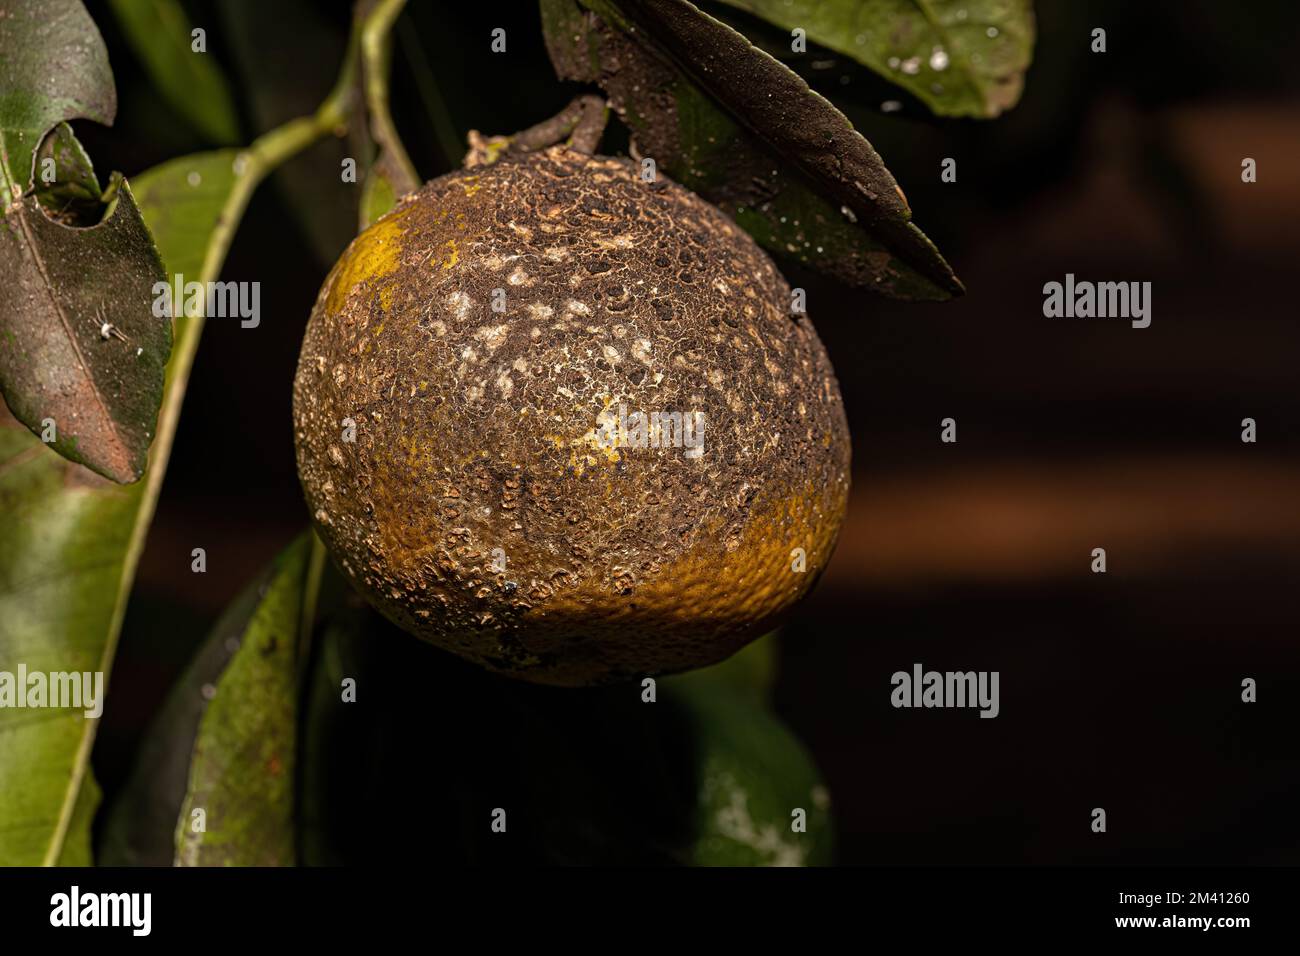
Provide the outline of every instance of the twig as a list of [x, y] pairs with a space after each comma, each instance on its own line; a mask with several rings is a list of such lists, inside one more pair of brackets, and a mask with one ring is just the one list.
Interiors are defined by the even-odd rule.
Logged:
[[389, 79], [388, 75], [391, 56], [390, 32], [393, 24], [405, 5], [406, 0], [380, 0], [364, 20], [361, 36], [361, 49], [363, 65], [363, 81], [372, 137], [381, 150], [377, 164], [384, 164], [386, 174], [398, 197], [419, 187], [419, 177], [397, 133], [388, 106]]

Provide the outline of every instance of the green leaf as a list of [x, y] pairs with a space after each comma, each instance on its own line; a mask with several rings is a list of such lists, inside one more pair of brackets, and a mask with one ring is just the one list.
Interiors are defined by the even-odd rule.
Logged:
[[[26, 662], [29, 671], [100, 671], [108, 678], [127, 598], [161, 483], [201, 322], [179, 317], [163, 409], [145, 480], [130, 486], [117, 486], [48, 452], [39, 440], [7, 415], [0, 415], [0, 585], [0, 662]], [[97, 721], [86, 719], [81, 711], [50, 711], [37, 721], [19, 709], [0, 710], [0, 865], [51, 864], [64, 854], [83, 787]], [[169, 163], [138, 177], [142, 214], [154, 230], [164, 257], [171, 267], [207, 280], [199, 265], [208, 257], [211, 234], [229, 191], [230, 154], [207, 154]], [[188, 173], [202, 171], [196, 186]]]
[[811, 90], [802, 79], [733, 30], [682, 0], [583, 0], [598, 16], [582, 12], [573, 0], [542, 0], [543, 23], [551, 59], [562, 78], [600, 84], [635, 136], [638, 150], [677, 180], [721, 208], [766, 247], [851, 284], [903, 299], [945, 299], [964, 291], [949, 265], [911, 219], [911, 212], [899, 187], [873, 148], [831, 104]]
[[[136, 178], [134, 188], [147, 215], [147, 221], [166, 266], [168, 278], [180, 273], [187, 280], [208, 281], [215, 279], [215, 270], [204, 271], [209, 245], [225, 204], [234, 188], [236, 176], [234, 169], [241, 152], [236, 149], [223, 149], [179, 158], [159, 165]], [[178, 317], [178, 325], [185, 320]]]
[[[219, 639], [238, 642], [238, 648], [210, 692], [211, 700], [201, 718], [189, 768], [187, 789], [176, 828], [176, 863], [183, 866], [241, 865], [258, 866], [295, 864], [296, 679], [296, 650], [306, 595], [314, 591], [309, 580], [311, 537], [305, 533], [276, 560], [270, 576], [252, 591], [259, 596], [250, 616], [241, 628], [218, 631]], [[199, 828], [195, 811], [202, 811], [203, 827]]]
[[49, 155], [77, 189], [97, 185], [88, 159], [63, 121], [80, 116], [111, 124], [115, 110], [115, 94], [102, 39], [80, 3], [63, 0], [44, 4], [18, 0], [5, 10], [4, 31], [0, 33], [0, 65], [5, 77], [0, 99], [0, 196], [4, 217], [0, 229], [0, 377], [0, 389], [12, 413], [61, 454], [121, 483], [137, 480], [143, 470], [162, 394], [163, 371], [171, 345], [169, 322], [152, 314], [152, 287], [161, 277], [161, 266], [130, 192], [115, 178], [109, 190], [116, 197], [105, 220], [83, 230], [67, 227], [66, 210], [51, 219], [28, 189], [33, 182], [35, 148], [57, 124]]
[[[0, 662], [26, 662], [29, 669], [109, 671], [133, 575], [158, 495], [203, 321], [201, 317], [178, 316], [161, 414], [144, 481], [130, 487], [117, 487], [49, 453], [8, 415], [0, 417], [0, 597]], [[297, 119], [261, 137], [243, 153], [220, 152], [173, 161], [140, 177], [142, 215], [157, 234], [163, 257], [174, 272], [187, 269], [199, 283], [215, 280], [252, 191], [267, 173], [347, 120], [342, 96], [337, 89], [314, 116]], [[37, 721], [18, 709], [2, 708], [0, 718], [0, 865], [51, 864], [63, 857], [85, 781], [97, 722], [78, 711], [45, 713]], [[63, 9], [52, 2], [42, 9]]]
[[917, 96], [939, 115], [991, 118], [1014, 106], [1021, 95], [1024, 75], [1031, 61], [1035, 35], [1032, 0], [720, 0], [787, 30], [804, 28], [808, 40], [856, 60]]
[[[833, 836], [829, 794], [809, 756], [795, 737], [773, 716], [732, 689], [667, 677], [664, 690], [666, 703], [683, 709], [692, 741], [698, 798], [695, 807], [695, 838], [690, 851], [690, 863], [703, 866], [784, 866], [825, 865], [831, 863]], [[794, 830], [795, 812], [803, 810], [804, 832]]]
[[67, 123], [59, 123], [43, 140], [36, 156], [35, 196], [48, 217], [68, 225], [94, 225], [102, 220], [105, 205], [100, 186], [91, 161]]
[[213, 54], [192, 50], [192, 25], [178, 0], [109, 0], [113, 13], [126, 38], [160, 95], [198, 132], [212, 142], [223, 145], [239, 141], [239, 125], [230, 85]]
[[215, 687], [242, 646], [241, 636], [246, 632], [278, 567], [273, 563], [227, 607], [171, 691], [145, 737], [126, 782], [107, 811], [98, 855], [101, 866], [171, 866], [175, 860], [177, 823], [187, 793], [191, 761], [200, 725], [209, 704], [203, 688]]
[[92, 773], [88, 770], [79, 792], [68, 830], [68, 834], [57, 862], [58, 866], [86, 867], [94, 865], [91, 828], [102, 796], [101, 791]]
[[[291, 855], [293, 836], [284, 829], [293, 758], [273, 774], [257, 754], [261, 747], [281, 747], [292, 756], [295, 733], [294, 645], [282, 637], [293, 634], [295, 592], [304, 617], [313, 606], [321, 569], [303, 536], [274, 561], [228, 606], [172, 690], [150, 728], [127, 781], [106, 815], [99, 861], [108, 866], [171, 866], [177, 859], [178, 844], [194, 855], [187, 862], [285, 862]], [[192, 833], [187, 826], [192, 801], [202, 793], [206, 801], [235, 810], [221, 817], [222, 833], [207, 818], [208, 833]], [[287, 854], [268, 861], [259, 854], [278, 850]], [[229, 830], [241, 828], [244, 836], [231, 840]], [[196, 778], [212, 789], [195, 791]], [[264, 653], [274, 637], [272, 653]]]
[[[7, 671], [25, 663], [29, 672], [72, 671], [106, 672], [120, 619], [127, 560], [142, 485], [119, 487], [49, 453], [38, 440], [12, 419], [0, 420], [0, 586], [0, 660]], [[75, 806], [88, 773], [88, 757], [97, 721], [85, 717], [82, 710], [51, 710], [38, 714], [5, 707], [0, 714], [0, 865], [48, 865], [60, 860], [70, 839]]]
[[7, 205], [23, 193], [32, 180], [33, 155], [44, 134], [60, 121], [83, 117], [110, 126], [115, 116], [116, 98], [107, 52], [99, 32], [79, 0], [8, 0], [4, 8], [3, 29], [0, 33], [0, 201]]
[[760, 706], [768, 706], [777, 675], [779, 632], [774, 631], [753, 641], [722, 662], [673, 676], [672, 681], [693, 685], [700, 684], [703, 693], [710, 687], [722, 687]]
[[164, 371], [172, 344], [171, 320], [154, 312], [154, 284], [163, 280], [163, 268], [129, 186], [115, 176], [116, 197], [111, 215], [102, 223], [86, 229], [71, 228], [48, 217], [34, 195], [8, 206], [0, 234], [0, 266], [7, 277], [0, 284], [0, 388], [12, 413], [62, 455], [120, 483], [136, 481], [143, 474], [163, 394]]

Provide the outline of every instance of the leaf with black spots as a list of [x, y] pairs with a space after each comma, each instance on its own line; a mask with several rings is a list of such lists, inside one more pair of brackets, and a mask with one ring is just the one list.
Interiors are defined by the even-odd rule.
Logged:
[[729, 27], [682, 0], [583, 0], [585, 11], [573, 0], [542, 0], [543, 23], [550, 56], [560, 77], [599, 84], [633, 133], [640, 154], [733, 217], [765, 247], [854, 285], [902, 299], [938, 300], [961, 294], [963, 287], [934, 245], [911, 221], [911, 211], [901, 190], [877, 153], [842, 114], [794, 73]]

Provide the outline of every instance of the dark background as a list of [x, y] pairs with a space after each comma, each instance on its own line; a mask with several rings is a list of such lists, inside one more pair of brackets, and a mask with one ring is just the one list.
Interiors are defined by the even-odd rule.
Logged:
[[[1038, 2], [1039, 37], [1022, 104], [996, 121], [942, 120], [863, 70], [841, 64], [813, 78], [877, 147], [909, 197], [918, 224], [938, 243], [970, 291], [958, 302], [911, 306], [873, 298], [781, 262], [791, 284], [807, 288], [810, 312], [838, 370], [854, 442], [854, 492], [832, 566], [784, 632], [776, 706], [823, 768], [834, 802], [842, 863], [1296, 863], [1300, 858], [1298, 583], [1300, 579], [1300, 339], [1293, 288], [1300, 261], [1300, 13], [1291, 2]], [[344, 145], [328, 142], [292, 163], [256, 193], [222, 277], [261, 282], [262, 324], [255, 331], [217, 320], [207, 325], [123, 633], [93, 763], [110, 801], [169, 686], [222, 608], [308, 523], [293, 463], [289, 392], [305, 320], [327, 268], [355, 231], [355, 193], [337, 181]], [[394, 80], [395, 119], [422, 177], [440, 175], [460, 160], [450, 146], [468, 131], [513, 132], [556, 112], [576, 91], [553, 79], [534, 3], [413, 3], [399, 28]], [[316, 107], [331, 87], [346, 37], [347, 4], [234, 1], [186, 5], [237, 85], [247, 138]], [[98, 168], [136, 174], [162, 160], [209, 147], [152, 90], [104, 5], [92, 3], [118, 82], [117, 126], [76, 125]], [[932, 669], [1001, 671], [1001, 716], [983, 721], [972, 711], [891, 709], [889, 676], [918, 662]], [[1042, 317], [1042, 285], [1070, 272], [1082, 279], [1153, 282], [1153, 324]], [[940, 419], [956, 418], [959, 443], [939, 443]], [[508, 55], [489, 53], [489, 32], [507, 29]], [[1108, 574], [1090, 573], [1091, 548], [1107, 548]], [[1107, 28], [1108, 53], [1089, 53], [1089, 32]], [[958, 159], [958, 183], [939, 182], [942, 158]], [[1241, 418], [1258, 420], [1258, 444], [1240, 442]], [[207, 549], [208, 573], [190, 573], [191, 548]], [[1259, 183], [1241, 183], [1241, 159], [1257, 159]], [[1090, 832], [1092, 807], [1107, 809], [1108, 833]], [[1259, 703], [1240, 701], [1242, 678], [1258, 680]], [[901, 113], [880, 114], [883, 99], [902, 100]]]

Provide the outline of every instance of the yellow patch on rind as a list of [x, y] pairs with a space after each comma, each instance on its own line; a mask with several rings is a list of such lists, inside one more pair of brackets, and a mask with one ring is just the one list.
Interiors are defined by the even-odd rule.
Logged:
[[402, 221], [414, 206], [407, 206], [381, 219], [355, 239], [334, 268], [326, 304], [326, 310], [336, 313], [342, 310], [352, 289], [363, 283], [392, 273], [398, 268], [404, 231]]

